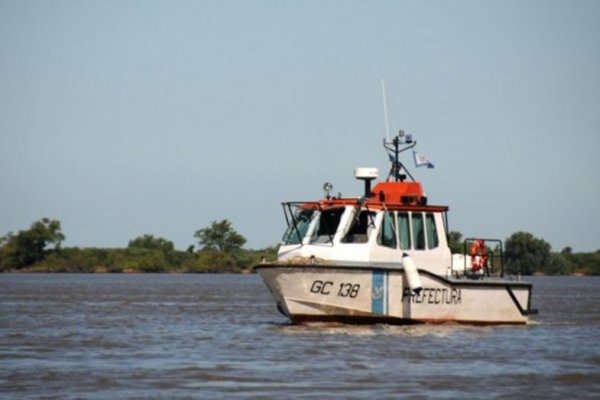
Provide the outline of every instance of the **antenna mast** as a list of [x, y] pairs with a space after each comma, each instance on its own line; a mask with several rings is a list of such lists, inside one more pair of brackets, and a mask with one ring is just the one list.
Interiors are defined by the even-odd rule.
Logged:
[[390, 141], [389, 130], [388, 118], [387, 109], [387, 105], [385, 88], [385, 84], [384, 79], [381, 79], [382, 94], [383, 100], [383, 107], [385, 124], [386, 140], [388, 142]]
[[[397, 136], [391, 141], [384, 141], [384, 148], [392, 154], [388, 153], [392, 165], [387, 180], [388, 181], [393, 178], [394, 181], [404, 181], [407, 174], [413, 182], [414, 178], [406, 168], [399, 160], [399, 154], [416, 146], [417, 142], [413, 140], [412, 135], [408, 134], [408, 135], [402, 130], [400, 130]], [[406, 175], [402, 173], [403, 169]]]

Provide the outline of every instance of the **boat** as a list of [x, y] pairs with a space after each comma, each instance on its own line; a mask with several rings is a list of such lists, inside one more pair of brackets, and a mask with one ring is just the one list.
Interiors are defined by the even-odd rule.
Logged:
[[272, 294], [278, 310], [293, 323], [328, 322], [367, 324], [463, 323], [468, 324], [527, 324], [530, 315], [538, 313], [531, 306], [532, 284], [504, 273], [503, 248], [500, 239], [466, 238], [460, 252], [452, 253], [449, 246], [448, 206], [429, 204], [421, 182], [416, 181], [398, 157], [411, 148], [417, 164], [416, 142], [412, 136], [400, 131], [392, 140], [384, 139], [383, 144], [392, 166], [386, 180], [372, 184], [379, 176], [378, 168], [355, 168], [354, 177], [363, 182], [364, 190], [362, 196], [346, 197], [331, 195], [333, 187], [330, 183], [323, 184], [324, 198], [313, 201], [287, 201], [282, 203], [287, 225], [274, 262], [262, 262], [254, 267]]

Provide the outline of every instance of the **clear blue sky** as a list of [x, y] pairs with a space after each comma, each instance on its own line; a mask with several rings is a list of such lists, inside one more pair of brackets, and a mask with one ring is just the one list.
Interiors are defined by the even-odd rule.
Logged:
[[225, 217], [248, 239], [248, 248], [277, 244], [285, 227], [280, 201], [319, 199], [323, 181], [333, 182], [335, 193], [360, 196], [363, 186], [352, 178], [354, 166], [375, 166], [385, 175], [388, 165], [380, 143], [385, 131], [379, 80], [386, 79], [391, 130], [404, 129], [418, 139], [418, 149], [433, 161], [437, 168], [412, 170], [424, 185], [431, 203], [450, 205], [450, 227], [466, 235], [504, 238], [522, 229], [548, 241], [556, 251], [570, 244], [575, 251], [600, 250], [600, 1], [134, 1], [0, 1], [0, 235], [24, 229], [43, 216], [61, 220], [67, 246], [119, 247], [145, 232], [174, 241], [179, 249], [194, 243], [193, 232]]

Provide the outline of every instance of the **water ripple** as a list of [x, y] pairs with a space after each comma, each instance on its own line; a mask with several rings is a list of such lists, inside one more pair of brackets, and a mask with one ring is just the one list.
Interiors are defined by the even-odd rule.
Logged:
[[58, 398], [72, 399], [137, 398], [341, 398], [483, 398], [562, 397], [597, 398], [600, 386], [600, 278], [557, 278], [535, 277], [533, 303], [541, 312], [526, 326], [475, 327], [462, 325], [358, 326], [326, 323], [295, 326], [277, 313], [268, 292], [256, 275], [24, 275], [0, 274], [0, 397], [17, 399]]

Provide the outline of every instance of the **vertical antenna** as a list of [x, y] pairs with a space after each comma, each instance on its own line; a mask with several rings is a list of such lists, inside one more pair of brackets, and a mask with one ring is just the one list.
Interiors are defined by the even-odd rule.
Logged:
[[383, 101], [384, 115], [385, 123], [386, 139], [388, 142], [390, 141], [389, 130], [388, 118], [387, 109], [386, 95], [385, 88], [385, 84], [384, 79], [381, 79], [382, 93]]

